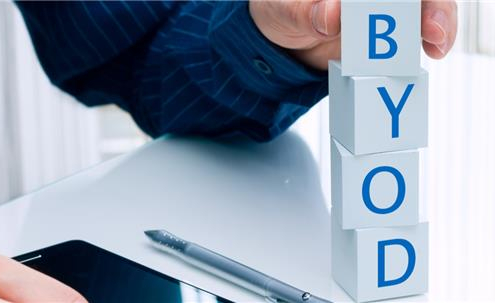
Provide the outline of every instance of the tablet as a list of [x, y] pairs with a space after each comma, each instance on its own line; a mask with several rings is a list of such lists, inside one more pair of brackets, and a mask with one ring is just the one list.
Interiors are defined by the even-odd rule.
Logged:
[[133, 302], [167, 302], [175, 303], [188, 302], [209, 303], [218, 302], [225, 303], [230, 301], [146, 267], [86, 242], [78, 240], [73, 240], [42, 249], [13, 258], [30, 267], [46, 274], [60, 281], [78, 291], [90, 302], [94, 303]]

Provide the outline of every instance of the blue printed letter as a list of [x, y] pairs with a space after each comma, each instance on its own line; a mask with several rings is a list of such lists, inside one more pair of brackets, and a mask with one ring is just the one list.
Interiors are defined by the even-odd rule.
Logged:
[[[397, 45], [396, 41], [389, 36], [395, 29], [396, 25], [395, 19], [392, 16], [383, 14], [375, 14], [369, 16], [369, 59], [387, 59], [392, 57], [396, 54], [397, 50]], [[385, 41], [389, 44], [389, 50], [385, 53], [377, 53], [376, 48], [376, 39], [381, 39]], [[382, 33], [377, 33], [377, 21], [380, 20], [387, 22], [388, 27], [386, 31]]]
[[414, 87], [414, 84], [408, 84], [405, 91], [402, 96], [396, 108], [388, 93], [385, 87], [379, 87], [377, 88], [383, 100], [386, 105], [388, 110], [391, 115], [392, 119], [392, 138], [396, 138], [399, 137], [399, 116], [411, 92]]
[[[395, 285], [402, 283], [408, 279], [414, 270], [416, 259], [415, 251], [413, 245], [408, 241], [404, 239], [391, 239], [393, 240], [378, 241], [378, 287], [383, 287]], [[399, 245], [403, 247], [406, 251], [408, 256], [408, 262], [407, 267], [403, 275], [395, 279], [391, 280], [385, 280], [385, 247], [391, 245]]]
[[[375, 168], [368, 173], [365, 178], [363, 182], [362, 189], [362, 197], [365, 204], [369, 210], [375, 213], [380, 214], [387, 214], [392, 212], [396, 210], [402, 203], [405, 197], [405, 193], [406, 189], [404, 179], [401, 173], [396, 169], [392, 167], [388, 166], [381, 166]], [[371, 182], [374, 176], [381, 172], [387, 172], [392, 174], [395, 178], [397, 182], [398, 187], [398, 191], [396, 200], [390, 207], [386, 208], [379, 208], [375, 206], [371, 200], [370, 193], [370, 188]]]

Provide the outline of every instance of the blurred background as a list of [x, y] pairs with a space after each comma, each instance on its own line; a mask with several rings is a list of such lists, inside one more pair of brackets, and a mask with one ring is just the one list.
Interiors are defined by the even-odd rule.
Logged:
[[38, 61], [22, 18], [14, 4], [9, 1], [0, 1], [0, 203], [45, 185], [82, 169], [131, 150], [141, 145], [149, 139], [137, 128], [128, 114], [120, 110], [115, 106], [108, 106], [90, 109], [80, 104], [71, 97], [50, 84]]
[[[106, 106], [98, 108], [86, 108], [50, 84], [40, 66], [22, 19], [13, 3], [0, 1], [0, 203], [8, 200], [107, 159], [134, 149], [149, 140], [135, 125], [129, 115], [114, 106]], [[455, 49], [455, 53], [465, 53], [471, 56], [489, 56], [495, 54], [495, 39], [490, 39], [494, 28], [495, 5], [489, 2], [460, 3], [460, 18], [459, 35]], [[322, 160], [328, 140], [327, 124], [328, 116], [326, 99], [292, 128], [306, 138], [317, 158]], [[428, 70], [435, 77], [440, 77], [446, 70], [433, 64]], [[470, 75], [466, 73], [465, 80], [469, 79]]]
[[[463, 301], [467, 300], [484, 301], [495, 296], [495, 205], [495, 1], [459, 2], [459, 33], [454, 49], [445, 60], [434, 61], [423, 56], [423, 66], [430, 72], [429, 109], [429, 147], [421, 152], [421, 175], [420, 179], [422, 216], [430, 219], [431, 270], [430, 279], [430, 299]], [[28, 192], [102, 161], [133, 150], [150, 139], [135, 126], [129, 115], [112, 106], [88, 109], [51, 85], [41, 69], [20, 15], [12, 3], [0, 1], [0, 204]], [[328, 123], [328, 100], [324, 99], [292, 127], [307, 143], [320, 167], [323, 190], [328, 199], [330, 190], [330, 167]], [[481, 256], [493, 256], [492, 259], [480, 260]], [[479, 260], [471, 264], [469, 260]]]

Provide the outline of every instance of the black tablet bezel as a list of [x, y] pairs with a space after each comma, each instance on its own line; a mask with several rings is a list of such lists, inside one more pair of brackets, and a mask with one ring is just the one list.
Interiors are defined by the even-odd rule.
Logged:
[[93, 254], [104, 254], [126, 264], [154, 275], [158, 278], [167, 280], [177, 284], [182, 283], [214, 296], [221, 302], [229, 303], [233, 303], [233, 302], [220, 296], [208, 291], [195, 286], [189, 283], [179, 280], [157, 271], [133, 261], [111, 252], [92, 244], [82, 240], [71, 240], [24, 254], [14, 257], [13, 259], [24, 264], [24, 265], [29, 266], [29, 262], [35, 260], [38, 262], [45, 256], [53, 257], [62, 254], [67, 255], [74, 251], [78, 251], [85, 250]]

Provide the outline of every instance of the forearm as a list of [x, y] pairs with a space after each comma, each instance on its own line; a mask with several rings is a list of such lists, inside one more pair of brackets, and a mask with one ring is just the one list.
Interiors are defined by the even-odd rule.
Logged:
[[[139, 99], [138, 104], [151, 102], [153, 107], [163, 109], [163, 114], [155, 116], [153, 122], [158, 134], [165, 132], [196, 133], [213, 136], [234, 132], [241, 132], [259, 141], [265, 141], [276, 137], [327, 93], [327, 85], [326, 76], [306, 68], [290, 57], [284, 50], [265, 39], [257, 29], [250, 17], [247, 2], [237, 2], [215, 2], [207, 7], [192, 9], [188, 15], [178, 18], [170, 31], [164, 29], [155, 39], [153, 48], [160, 51], [149, 57], [145, 74], [156, 75], [154, 80], [150, 77], [144, 81]], [[181, 84], [169, 79], [164, 67], [174, 66], [180, 69], [175, 73], [188, 80]], [[184, 90], [178, 95], [165, 93], [174, 91], [178, 87]], [[174, 107], [174, 103], [184, 104], [184, 100], [188, 100], [185, 111], [181, 106]], [[156, 87], [160, 87], [162, 94], [155, 93]], [[197, 37], [192, 44], [191, 36]]]
[[[131, 113], [138, 124], [150, 135], [157, 136], [166, 133], [195, 134], [214, 136], [240, 132], [260, 141], [272, 139], [283, 131], [326, 94], [327, 84], [323, 75], [307, 69], [287, 55], [285, 51], [266, 40], [253, 23], [249, 14], [246, 2], [173, 2], [174, 6], [151, 8], [145, 2], [132, 9], [135, 15], [128, 15], [128, 9], [121, 3], [115, 3], [111, 11], [103, 2], [90, 2], [83, 4], [37, 4], [36, 9], [27, 4], [19, 3], [37, 50], [40, 59], [48, 75], [55, 84], [89, 106], [113, 102]], [[95, 28], [81, 36], [81, 26], [91, 26]], [[136, 26], [136, 20], [148, 20], [144, 26]], [[77, 22], [72, 22], [69, 16], [79, 16]]]

